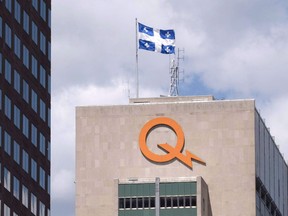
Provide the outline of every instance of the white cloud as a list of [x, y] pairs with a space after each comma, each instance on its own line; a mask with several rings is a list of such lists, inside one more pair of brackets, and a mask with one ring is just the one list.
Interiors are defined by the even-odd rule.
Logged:
[[[128, 81], [131, 97], [135, 97], [135, 17], [144, 24], [159, 28], [174, 28], [176, 32], [176, 46], [185, 49], [185, 61], [181, 66], [185, 68], [186, 83], [181, 83], [182, 88], [189, 89], [198, 88], [190, 85], [195, 74], [204, 82], [200, 84], [213, 90], [212, 94], [220, 91], [225, 93], [224, 97], [252, 97], [257, 99], [258, 108], [262, 110], [262, 117], [267, 119], [267, 126], [271, 127], [271, 133], [276, 136], [276, 141], [280, 146], [281, 151], [288, 155], [288, 137], [286, 130], [288, 123], [285, 111], [288, 107], [288, 72], [288, 2], [284, 0], [239, 0], [235, 1], [225, 0], [208, 1], [204, 0], [184, 0], [180, 2], [169, 0], [128, 0], [124, 1], [116, 0], [107, 1], [101, 0], [85, 0], [80, 2], [75, 0], [53, 0], [52, 18], [52, 131], [52, 213], [56, 215], [69, 215], [65, 209], [74, 209], [74, 196], [75, 132], [75, 106], [86, 105], [121, 104], [128, 103]], [[169, 85], [169, 56], [139, 50], [140, 97], [157, 96], [168, 93]], [[74, 215], [73, 210], [68, 213]]]

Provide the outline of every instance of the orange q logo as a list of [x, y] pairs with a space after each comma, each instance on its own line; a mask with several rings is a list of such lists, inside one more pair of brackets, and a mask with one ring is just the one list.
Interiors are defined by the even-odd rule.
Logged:
[[[160, 117], [151, 120], [144, 125], [140, 133], [139, 140], [139, 146], [142, 153], [146, 158], [152, 161], [161, 163], [164, 162], [168, 162], [175, 158], [179, 160], [189, 167], [193, 168], [192, 160], [205, 164], [205, 162], [195, 155], [190, 152], [191, 151], [186, 150], [186, 155], [182, 154], [182, 149], [183, 151], [185, 141], [184, 134], [179, 124], [175, 121], [169, 118], [165, 117]], [[177, 142], [175, 148], [167, 143], [159, 144], [158, 145], [161, 149], [167, 152], [167, 155], [162, 155], [156, 154], [150, 151], [148, 147], [146, 142], [148, 134], [157, 126], [166, 126], [172, 130], [173, 130], [177, 137]]]

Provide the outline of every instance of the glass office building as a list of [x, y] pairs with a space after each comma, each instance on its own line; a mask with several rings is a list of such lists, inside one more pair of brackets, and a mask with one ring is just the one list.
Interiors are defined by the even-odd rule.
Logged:
[[50, 124], [51, 72], [51, 0], [0, 0], [0, 215], [8, 216], [33, 215], [43, 216], [50, 215]]

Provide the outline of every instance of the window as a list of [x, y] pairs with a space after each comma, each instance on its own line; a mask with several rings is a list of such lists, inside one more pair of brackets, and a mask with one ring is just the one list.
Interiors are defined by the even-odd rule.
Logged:
[[38, 0], [32, 0], [32, 4], [36, 11], [38, 11]]
[[14, 9], [14, 16], [18, 23], [21, 23], [21, 9], [19, 4], [17, 0], [15, 0]]
[[39, 203], [39, 216], [45, 216], [45, 206], [40, 200]]
[[20, 40], [16, 34], [14, 36], [14, 52], [19, 59], [21, 58], [21, 44]]
[[20, 95], [20, 77], [19, 73], [15, 70], [14, 71], [14, 88]]
[[[10, 209], [5, 203], [4, 206], [4, 216], [10, 216]], [[6, 1], [7, 1], [8, 0], [6, 0]]]
[[2, 17], [0, 15], [0, 36], [2, 39]]
[[40, 49], [45, 55], [46, 53], [46, 38], [44, 34], [40, 31]]
[[14, 151], [13, 157], [15, 162], [19, 164], [20, 164], [20, 148], [19, 144], [15, 141], [14, 142], [13, 148], [14, 147], [13, 149]]
[[7, 45], [11, 48], [12, 36], [11, 29], [6, 23], [5, 26], [5, 41]]
[[48, 126], [50, 129], [51, 125], [51, 111], [49, 107], [48, 109]]
[[35, 43], [37, 46], [38, 42], [38, 28], [36, 24], [35, 25], [34, 21], [32, 21], [32, 39]]
[[29, 172], [29, 158], [28, 153], [24, 150], [23, 149], [22, 160], [22, 167], [28, 174]]
[[22, 204], [26, 207], [28, 208], [28, 191], [27, 186], [26, 188], [23, 184], [22, 186]]
[[11, 65], [8, 61], [8, 60], [5, 59], [5, 78], [11, 85]]
[[42, 100], [41, 98], [40, 101], [40, 116], [43, 121], [46, 121], [46, 105]]
[[11, 155], [11, 137], [5, 130], [4, 133], [4, 148], [5, 152], [9, 155]]
[[45, 22], [46, 20], [46, 2], [45, 4], [44, 0], [40, 0], [40, 15]]
[[19, 197], [20, 189], [19, 181], [14, 175], [13, 180], [13, 193], [14, 197], [18, 199], [19, 201]]
[[25, 45], [23, 45], [23, 63], [26, 67], [27, 68], [29, 69], [29, 51]]
[[25, 33], [29, 34], [29, 18], [28, 14], [24, 11], [23, 12], [23, 29], [27, 32]]
[[38, 96], [36, 92], [32, 89], [31, 92], [31, 106], [33, 110], [37, 113], [38, 103], [37, 104], [38, 100]]
[[[0, 110], [2, 110], [2, 90], [0, 88]], [[1, 146], [1, 141], [0, 144]]]
[[6, 0], [5, 3], [5, 5], [8, 11], [11, 13], [12, 9], [12, 4], [11, 0]]
[[39, 145], [40, 149], [40, 151], [44, 156], [45, 154], [45, 139], [44, 135], [40, 132], [40, 136], [39, 134], [40, 138], [40, 147]]
[[11, 186], [10, 171], [4, 167], [4, 186], [9, 192], [10, 190]]
[[51, 44], [52, 43], [48, 42], [48, 60], [51, 61]]
[[[2, 72], [2, 54], [0, 51], [0, 75]], [[0, 31], [2, 30], [1, 21], [0, 24], [0, 28], [1, 26]], [[0, 21], [2, 20], [0, 16]]]
[[40, 83], [45, 89], [46, 87], [46, 71], [42, 66], [41, 64], [40, 67]]
[[22, 132], [28, 139], [29, 137], [29, 121], [27, 117], [23, 114], [23, 119], [22, 117], [23, 121], [23, 125], [22, 123], [23, 129], [22, 127]]
[[47, 191], [49, 195], [50, 193], [50, 176], [48, 174], [47, 179]]
[[38, 75], [38, 62], [36, 58], [32, 55], [31, 60], [32, 58], [32, 72], [33, 76], [37, 79]]
[[15, 104], [14, 107], [14, 125], [20, 129], [20, 110]]
[[51, 94], [51, 77], [52, 76], [48, 75], [48, 93]]
[[52, 10], [48, 9], [48, 25], [50, 29], [51, 27], [51, 11]]
[[35, 124], [31, 124], [31, 141], [33, 145], [37, 147], [37, 128], [33, 125]]
[[28, 83], [24, 80], [23, 81], [23, 98], [28, 104], [29, 102], [29, 87]]
[[43, 168], [41, 166], [40, 168], [40, 186], [45, 190], [46, 189], [45, 184], [45, 172]]
[[35, 216], [37, 213], [37, 200], [36, 196], [32, 193], [31, 194], [31, 211]]
[[35, 160], [33, 159], [31, 159], [31, 175], [32, 179], [34, 179], [37, 183], [37, 164]]
[[47, 151], [48, 149], [48, 158], [49, 162], [51, 158], [51, 148], [50, 150], [51, 146], [50, 148], [50, 142], [48, 142]]
[[5, 114], [11, 121], [11, 101], [5, 94]]

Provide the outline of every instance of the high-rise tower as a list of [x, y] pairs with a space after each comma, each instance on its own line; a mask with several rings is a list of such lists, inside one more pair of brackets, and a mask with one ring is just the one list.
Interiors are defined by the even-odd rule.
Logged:
[[25, 215], [34, 215], [43, 216], [50, 215], [50, 122], [51, 74], [51, 0], [0, 0], [0, 178], [0, 215], [8, 216]]

